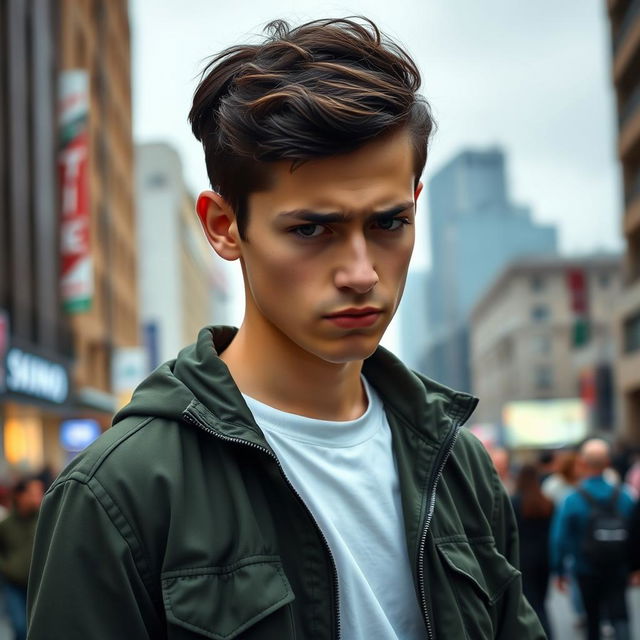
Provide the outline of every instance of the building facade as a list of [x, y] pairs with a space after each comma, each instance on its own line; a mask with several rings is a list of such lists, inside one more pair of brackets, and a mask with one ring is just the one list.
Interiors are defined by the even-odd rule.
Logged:
[[590, 410], [590, 427], [595, 430], [612, 430], [615, 426], [613, 372], [616, 355], [616, 340], [615, 309], [621, 293], [621, 261], [619, 257], [604, 255], [578, 259], [553, 258], [523, 259], [511, 263], [498, 277], [477, 303], [471, 315], [470, 332], [472, 383], [474, 394], [481, 398], [475, 417], [478, 422], [500, 424], [505, 406], [510, 402], [519, 401], [581, 398]]
[[411, 270], [408, 274], [404, 292], [397, 313], [400, 320], [400, 343], [401, 357], [407, 366], [413, 369], [419, 368], [421, 358], [425, 348], [429, 329], [427, 323], [427, 305], [428, 273], [424, 270]]
[[140, 294], [140, 314], [151, 368], [176, 356], [179, 350], [194, 341], [198, 332], [204, 325], [224, 322], [224, 279], [213, 251], [206, 240], [195, 212], [195, 202], [184, 182], [181, 164], [177, 152], [165, 143], [139, 145], [136, 149], [136, 184], [138, 228], [138, 286]]
[[[108, 427], [115, 404], [111, 386], [111, 359], [115, 349], [138, 343], [137, 300], [135, 285], [135, 232], [133, 213], [129, 38], [127, 3], [123, 0], [17, 0], [0, 3], [0, 186], [0, 424], [2, 428], [1, 464], [32, 471], [46, 465], [56, 470], [63, 466], [85, 436]], [[62, 123], [62, 112], [70, 117]]]
[[462, 390], [470, 390], [468, 338], [468, 316], [478, 298], [505, 265], [513, 259], [522, 255], [554, 254], [558, 248], [555, 227], [535, 224], [528, 208], [512, 203], [508, 192], [504, 153], [499, 148], [484, 151], [467, 150], [459, 154], [433, 176], [429, 184], [430, 235], [432, 266], [429, 279], [428, 302], [429, 341], [422, 360], [421, 370], [446, 384]]
[[619, 315], [619, 344], [620, 356], [617, 369], [618, 382], [622, 396], [623, 430], [629, 439], [640, 445], [640, 2], [636, 0], [607, 0], [612, 36], [612, 75], [617, 98], [618, 122], [619, 127], [618, 152], [622, 168], [624, 195], [623, 231], [626, 243], [625, 261], [623, 278], [624, 286]]

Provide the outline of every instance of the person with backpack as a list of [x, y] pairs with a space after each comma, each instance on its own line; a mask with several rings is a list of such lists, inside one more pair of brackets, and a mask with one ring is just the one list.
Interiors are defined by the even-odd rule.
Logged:
[[551, 571], [556, 577], [556, 586], [562, 591], [566, 591], [567, 579], [564, 569], [570, 559], [580, 590], [587, 614], [587, 640], [600, 640], [600, 622], [606, 619], [614, 626], [617, 640], [629, 640], [629, 627], [625, 593], [630, 570], [628, 555], [628, 520], [634, 505], [634, 499], [626, 490], [608, 483], [603, 475], [610, 462], [610, 448], [606, 441], [595, 438], [586, 441], [581, 447], [578, 462], [582, 480], [575, 490], [566, 497], [553, 519], [551, 534]]

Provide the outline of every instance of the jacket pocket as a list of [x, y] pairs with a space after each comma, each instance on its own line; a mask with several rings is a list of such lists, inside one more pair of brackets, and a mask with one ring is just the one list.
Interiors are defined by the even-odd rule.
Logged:
[[[196, 635], [182, 635], [169, 633], [169, 638], [207, 637], [216, 640], [231, 640], [235, 638], [255, 637], [249, 630], [257, 632], [256, 637], [272, 638], [272, 631], [282, 638], [294, 637], [291, 612], [284, 612], [269, 623], [265, 620], [294, 600], [294, 595], [278, 557], [251, 557], [228, 567], [191, 568], [162, 573], [162, 590], [167, 623]], [[255, 626], [264, 627], [260, 632]]]
[[455, 603], [457, 620], [453, 626], [464, 630], [464, 637], [475, 640], [495, 637], [500, 617], [498, 606], [500, 598], [507, 590], [514, 580], [519, 578], [520, 572], [508, 562], [506, 558], [498, 552], [492, 539], [484, 538], [479, 541], [445, 541], [437, 543], [436, 547], [448, 578], [448, 587]]

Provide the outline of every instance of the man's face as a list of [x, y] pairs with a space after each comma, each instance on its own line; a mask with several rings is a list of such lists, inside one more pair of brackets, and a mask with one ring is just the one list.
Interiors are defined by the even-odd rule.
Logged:
[[274, 181], [268, 190], [251, 194], [248, 202], [249, 218], [246, 243], [241, 241], [241, 259], [246, 288], [247, 322], [256, 322], [287, 345], [328, 362], [343, 363], [368, 357], [376, 348], [399, 304], [414, 243], [415, 200], [419, 192], [414, 190], [413, 151], [408, 132], [403, 131], [372, 142], [349, 154], [310, 161], [292, 171], [290, 162], [274, 163]]

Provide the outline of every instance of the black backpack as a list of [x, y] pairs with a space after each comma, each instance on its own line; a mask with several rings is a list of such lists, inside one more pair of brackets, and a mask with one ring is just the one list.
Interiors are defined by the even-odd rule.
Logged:
[[625, 568], [628, 564], [628, 519], [618, 510], [618, 499], [620, 495], [620, 487], [615, 487], [610, 498], [605, 501], [596, 499], [581, 487], [578, 491], [590, 506], [590, 512], [586, 530], [582, 545], [582, 550], [589, 565], [599, 573], [609, 573], [618, 571]]

